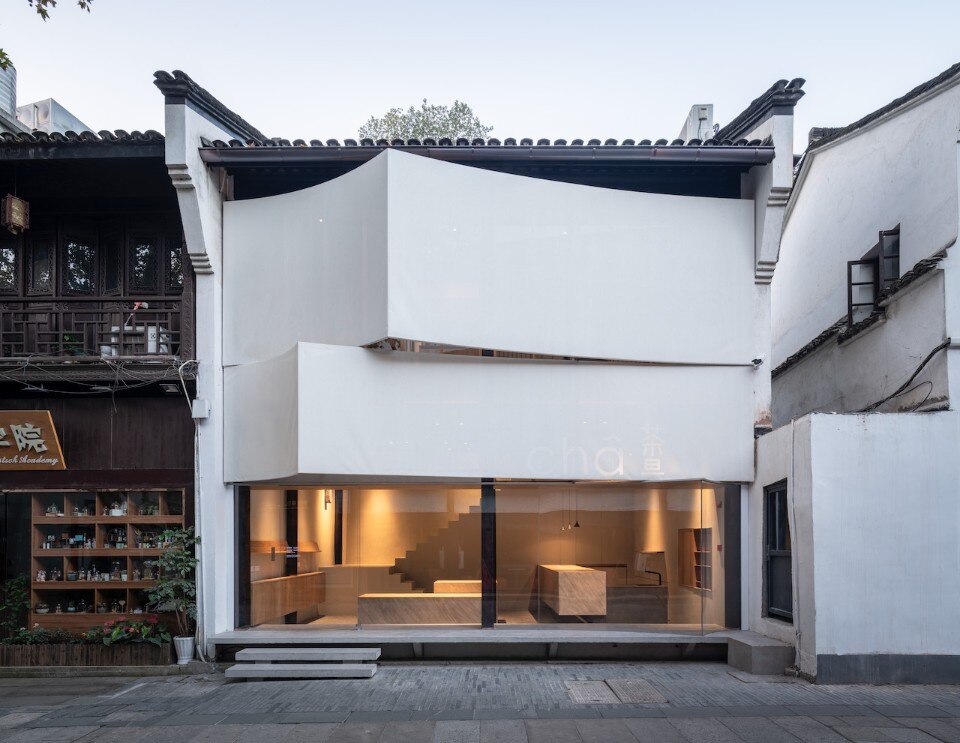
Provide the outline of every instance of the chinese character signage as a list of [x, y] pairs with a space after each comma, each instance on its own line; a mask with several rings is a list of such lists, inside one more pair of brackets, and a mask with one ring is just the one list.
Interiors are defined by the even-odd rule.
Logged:
[[61, 470], [66, 469], [58, 437], [49, 411], [0, 411], [0, 470]]

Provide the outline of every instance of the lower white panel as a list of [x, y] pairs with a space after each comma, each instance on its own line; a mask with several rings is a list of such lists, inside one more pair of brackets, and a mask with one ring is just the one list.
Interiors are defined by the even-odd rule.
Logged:
[[[608, 480], [681, 480], [703, 478], [724, 481], [750, 481], [753, 475], [751, 400], [754, 371], [748, 367], [649, 366], [502, 359], [415, 354], [303, 343], [282, 358], [226, 369], [226, 479], [234, 483], [294, 479], [328, 482], [336, 478], [481, 478]], [[295, 467], [287, 450], [296, 447]]]

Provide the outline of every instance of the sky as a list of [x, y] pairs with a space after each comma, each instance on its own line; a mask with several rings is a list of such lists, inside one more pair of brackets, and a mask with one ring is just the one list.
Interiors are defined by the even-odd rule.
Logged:
[[163, 99], [152, 83], [154, 70], [181, 70], [268, 136], [324, 140], [356, 137], [359, 125], [395, 106], [466, 101], [497, 138], [675, 138], [692, 104], [714, 103], [716, 122], [725, 124], [778, 79], [806, 78], [806, 95], [796, 109], [795, 150], [802, 151], [811, 126], [841, 126], [854, 121], [960, 61], [960, 2], [952, 0], [802, 2], [675, 4], [642, 0], [581, 2], [526, 0], [459, 3], [308, 0], [298, 3], [230, 0], [95, 0], [90, 14], [63, 0], [44, 23], [24, 0], [0, 0], [0, 43], [18, 67], [18, 103], [53, 97], [93, 129], [163, 130]]

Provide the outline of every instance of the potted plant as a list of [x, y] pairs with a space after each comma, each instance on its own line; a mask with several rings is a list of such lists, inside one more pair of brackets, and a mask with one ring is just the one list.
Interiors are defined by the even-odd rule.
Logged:
[[195, 650], [194, 629], [197, 615], [195, 573], [199, 561], [195, 555], [195, 547], [200, 542], [192, 527], [167, 530], [161, 534], [159, 541], [167, 545], [156, 561], [157, 571], [154, 586], [146, 590], [153, 610], [161, 612], [173, 612], [176, 617], [179, 634], [173, 638], [179, 665], [185, 665], [193, 658]]

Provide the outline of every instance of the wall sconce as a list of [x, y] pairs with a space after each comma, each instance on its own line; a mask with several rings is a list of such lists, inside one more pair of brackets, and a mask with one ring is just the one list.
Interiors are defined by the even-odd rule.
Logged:
[[9, 194], [3, 199], [2, 208], [0, 211], [0, 224], [8, 229], [12, 234], [17, 234], [29, 228], [29, 204], [24, 200]]
[[326, 511], [331, 503], [331, 496], [329, 491], [324, 491], [324, 510]]

